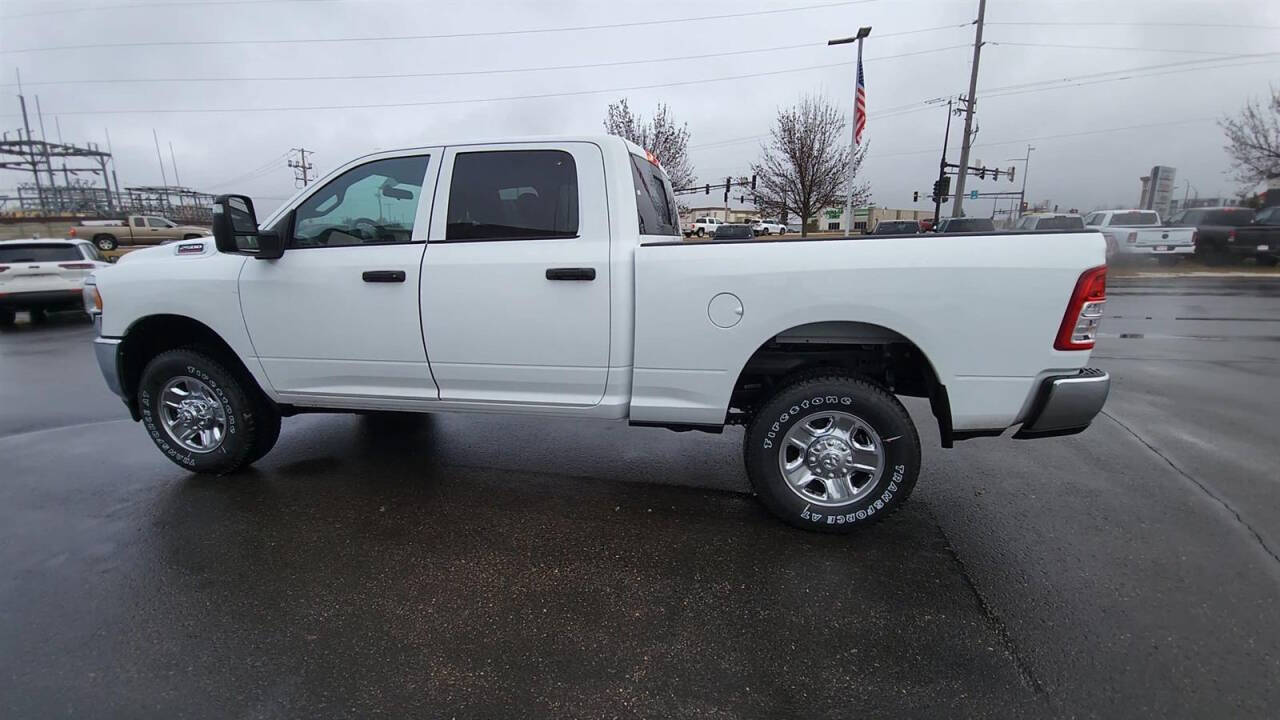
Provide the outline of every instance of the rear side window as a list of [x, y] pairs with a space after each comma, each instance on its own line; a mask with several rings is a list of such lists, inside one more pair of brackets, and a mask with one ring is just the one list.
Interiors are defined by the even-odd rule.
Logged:
[[572, 154], [557, 150], [521, 150], [460, 153], [456, 156], [451, 182], [447, 218], [446, 241], [509, 240], [576, 237], [579, 224], [578, 189], [576, 167]]
[[1253, 211], [1246, 208], [1233, 209], [1206, 211], [1203, 218], [1197, 221], [1202, 224], [1232, 226], [1238, 227], [1250, 224], [1253, 219]]
[[636, 196], [640, 234], [657, 235], [679, 235], [678, 220], [676, 205], [668, 182], [658, 167], [632, 154], [631, 159], [633, 183]]
[[0, 245], [0, 263], [13, 263], [72, 262], [85, 260], [79, 250], [73, 244], [10, 244]]

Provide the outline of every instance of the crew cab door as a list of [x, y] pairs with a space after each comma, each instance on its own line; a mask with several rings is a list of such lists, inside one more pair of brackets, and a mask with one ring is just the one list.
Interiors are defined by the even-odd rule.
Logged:
[[445, 150], [422, 273], [422, 326], [432, 370], [443, 400], [550, 405], [589, 406], [599, 403], [605, 391], [609, 365], [610, 303], [610, 241], [602, 153], [598, 146], [585, 142], [458, 146]]
[[243, 315], [256, 354], [274, 389], [288, 401], [342, 407], [345, 400], [366, 408], [370, 399], [384, 399], [390, 408], [438, 398], [424, 349], [419, 314], [420, 272], [439, 148], [367, 156], [341, 169], [270, 225], [287, 239], [287, 248], [279, 260], [248, 259], [241, 272], [239, 283]]

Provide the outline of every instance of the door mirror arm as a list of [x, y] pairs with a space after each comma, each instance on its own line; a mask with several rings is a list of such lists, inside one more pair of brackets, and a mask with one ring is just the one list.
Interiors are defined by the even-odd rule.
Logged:
[[284, 236], [278, 232], [259, 230], [252, 200], [245, 195], [220, 195], [215, 200], [213, 207], [213, 233], [216, 247], [220, 252], [236, 254], [250, 255], [259, 259], [276, 259], [282, 256], [285, 248]]

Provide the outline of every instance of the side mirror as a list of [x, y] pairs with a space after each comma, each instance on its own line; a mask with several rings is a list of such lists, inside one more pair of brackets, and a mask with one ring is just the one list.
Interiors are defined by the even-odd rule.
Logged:
[[249, 197], [241, 195], [220, 195], [215, 200], [213, 208], [213, 233], [217, 249], [221, 252], [252, 255], [260, 259], [276, 259], [282, 256], [284, 249], [284, 241], [280, 234], [259, 231], [253, 204]]

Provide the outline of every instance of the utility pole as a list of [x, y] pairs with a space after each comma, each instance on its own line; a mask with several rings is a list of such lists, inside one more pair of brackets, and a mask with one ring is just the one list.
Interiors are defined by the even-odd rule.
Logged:
[[965, 181], [968, 171], [973, 115], [976, 104], [976, 91], [985, 14], [986, 0], [979, 0], [979, 9], [976, 24], [976, 31], [970, 81], [966, 103], [966, 112], [961, 154], [957, 176], [956, 193], [953, 216], [963, 217], [963, 201], [965, 190]]
[[1025, 193], [1027, 178], [1029, 171], [1029, 160], [1031, 152], [1035, 148], [1029, 144], [1027, 147], [1027, 153], [1024, 160], [1024, 168], [1022, 186], [1019, 196], [1018, 219], [1022, 217], [1022, 209], [1025, 202]]
[[[116, 201], [123, 204], [124, 201], [121, 193], [116, 170], [117, 164], [114, 157], [111, 140], [109, 134], [109, 129], [104, 128], [104, 132], [108, 145], [108, 153], [111, 157], [111, 178], [115, 187], [115, 191]], [[109, 208], [111, 206], [110, 197], [110, 185], [108, 185]]]
[[290, 151], [298, 154], [299, 160], [294, 160], [290, 159], [287, 163], [289, 167], [295, 169], [295, 187], [306, 187], [313, 177], [309, 172], [314, 169], [312, 165], [308, 160], [308, 155], [313, 154], [313, 151], [309, 151], [304, 148], [292, 148]]
[[172, 143], [170, 140], [169, 146], [171, 157], [171, 163], [175, 177], [175, 185], [181, 188], [181, 184], [176, 163], [176, 159]]
[[[938, 179], [939, 187], [945, 178], [946, 164], [946, 156], [949, 140], [949, 130], [951, 119], [953, 112], [953, 101], [949, 98], [947, 102], [947, 117], [946, 128], [944, 134], [944, 142], [940, 162]], [[935, 193], [935, 206], [934, 221], [935, 227], [941, 220], [940, 213], [943, 199], [941, 193]]]

